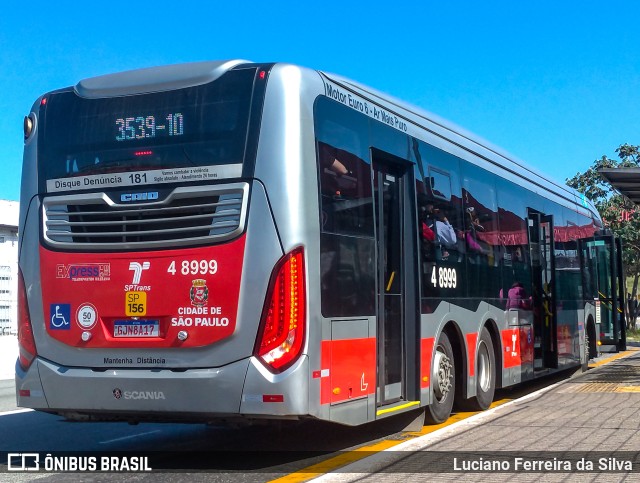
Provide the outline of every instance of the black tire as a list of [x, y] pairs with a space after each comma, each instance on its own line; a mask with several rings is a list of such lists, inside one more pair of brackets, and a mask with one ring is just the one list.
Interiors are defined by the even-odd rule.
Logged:
[[588, 329], [585, 329], [584, 354], [585, 361], [581, 364], [581, 368], [582, 372], [584, 372], [588, 371], [588, 366], [590, 358], [589, 337], [589, 333]]
[[595, 340], [595, 330], [592, 323], [590, 319], [587, 323], [585, 330], [585, 357], [586, 361], [582, 365], [582, 371], [586, 372], [588, 369], [589, 360], [596, 357]]
[[433, 391], [433, 402], [426, 408], [425, 415], [427, 422], [434, 424], [442, 423], [448, 419], [451, 413], [453, 406], [455, 394], [455, 363], [452, 346], [447, 335], [443, 332], [440, 336], [435, 351], [433, 367], [431, 371], [431, 384]]
[[477, 410], [485, 410], [490, 406], [494, 399], [496, 384], [496, 369], [495, 354], [492, 339], [486, 327], [482, 331], [480, 337], [478, 347], [476, 363], [476, 396]]
[[476, 378], [476, 396], [463, 400], [460, 396], [456, 402], [457, 407], [461, 410], [468, 411], [482, 411], [487, 409], [493, 401], [496, 387], [496, 370], [495, 353], [491, 337], [487, 327], [482, 329], [478, 343], [475, 368]]

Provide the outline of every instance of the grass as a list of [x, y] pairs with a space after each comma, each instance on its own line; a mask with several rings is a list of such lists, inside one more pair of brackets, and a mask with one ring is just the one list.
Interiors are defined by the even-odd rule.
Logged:
[[636, 329], [628, 329], [626, 333], [626, 335], [627, 341], [636, 342], [640, 342], [640, 330]]

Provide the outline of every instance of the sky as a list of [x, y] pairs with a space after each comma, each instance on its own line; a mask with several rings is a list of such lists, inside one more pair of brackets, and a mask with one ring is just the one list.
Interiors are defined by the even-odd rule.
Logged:
[[3, 0], [0, 26], [0, 159], [4, 167], [0, 181], [0, 199], [19, 200], [23, 142], [23, 120], [40, 94], [75, 84], [84, 78], [131, 69], [186, 62], [239, 58], [259, 62], [286, 62], [343, 75], [437, 114], [502, 148], [556, 180], [563, 181], [588, 168], [594, 160], [603, 156], [616, 157], [615, 149], [623, 143], [640, 144], [640, 34], [636, 25], [640, 14], [640, 2], [633, 0], [428, 0], [381, 2], [377, 0], [328, 2], [238, 0], [126, 2], [73, 2], [66, 0]]

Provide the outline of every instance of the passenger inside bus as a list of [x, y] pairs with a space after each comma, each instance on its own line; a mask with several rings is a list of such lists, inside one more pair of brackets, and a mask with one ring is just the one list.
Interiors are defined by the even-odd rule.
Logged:
[[[465, 233], [465, 240], [470, 253], [475, 253], [484, 256], [485, 252], [480, 243], [478, 237], [478, 232], [484, 232], [484, 228], [480, 223], [477, 213], [474, 207], [469, 207], [466, 211], [468, 217], [466, 223], [467, 227]], [[470, 260], [474, 260], [471, 257]]]
[[424, 247], [423, 251], [430, 260], [436, 259], [441, 260], [449, 259], [450, 251], [456, 248], [457, 240], [457, 236], [454, 228], [448, 220], [446, 213], [435, 207], [433, 203], [429, 202], [424, 195], [419, 195], [419, 201], [421, 232]]
[[[515, 281], [512, 285], [507, 294], [506, 309], [517, 309], [530, 310], [532, 305], [532, 298], [527, 296], [526, 290], [521, 282]], [[501, 289], [500, 297], [502, 300], [503, 294]]]

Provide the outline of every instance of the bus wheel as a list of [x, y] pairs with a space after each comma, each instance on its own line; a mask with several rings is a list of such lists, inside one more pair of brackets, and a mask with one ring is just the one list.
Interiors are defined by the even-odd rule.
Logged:
[[442, 423], [450, 416], [454, 401], [455, 385], [455, 366], [452, 347], [447, 335], [443, 332], [440, 336], [435, 352], [434, 360], [434, 364], [431, 377], [434, 399], [430, 405], [426, 408], [425, 416], [428, 421], [433, 424]]
[[589, 320], [585, 328], [584, 354], [585, 360], [582, 365], [582, 371], [585, 372], [588, 370], [589, 360], [596, 356], [592, 352], [591, 345], [592, 343], [591, 338], [592, 326]]
[[481, 332], [478, 349], [476, 373], [476, 394], [477, 410], [483, 410], [487, 409], [493, 401], [496, 385], [495, 380], [496, 376], [495, 361], [495, 355], [492, 340], [488, 330], [485, 326]]
[[468, 411], [481, 411], [487, 409], [493, 401], [496, 384], [495, 353], [491, 337], [486, 327], [481, 330], [478, 346], [476, 362], [476, 396], [468, 399], [462, 399], [462, 395], [459, 395], [456, 405], [459, 410]]

